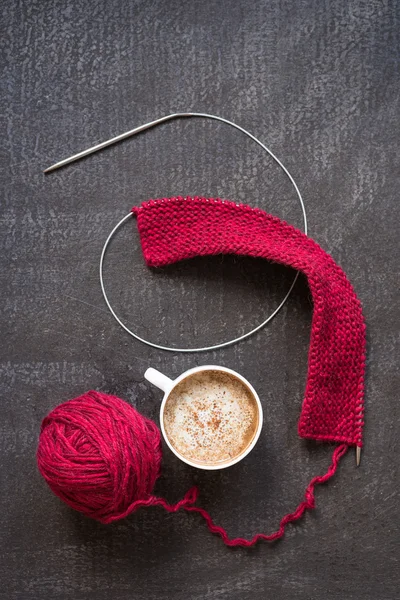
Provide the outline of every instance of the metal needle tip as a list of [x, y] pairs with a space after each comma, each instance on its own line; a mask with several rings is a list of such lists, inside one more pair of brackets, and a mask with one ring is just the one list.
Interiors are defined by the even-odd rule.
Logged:
[[[152, 127], [160, 123], [180, 117], [203, 116], [209, 116], [219, 121], [228, 122], [220, 117], [210, 115], [206, 115], [202, 113], [173, 113], [140, 126], [133, 129], [94, 146], [65, 159], [60, 161], [44, 170], [44, 173], [48, 173], [89, 155], [115, 143], [119, 142], [134, 135]], [[239, 126], [233, 125], [239, 129]], [[246, 134], [251, 136], [251, 134]]]
[[361, 448], [362, 447], [358, 446], [356, 448], [356, 466], [358, 467], [360, 465], [361, 457]]

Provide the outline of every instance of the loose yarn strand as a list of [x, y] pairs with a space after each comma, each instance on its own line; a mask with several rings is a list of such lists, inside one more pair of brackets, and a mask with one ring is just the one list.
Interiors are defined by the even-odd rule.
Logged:
[[335, 474], [340, 460], [350, 446], [346, 443], [340, 444], [334, 451], [331, 464], [324, 475], [314, 477], [305, 490], [304, 498], [295, 511], [281, 518], [279, 529], [271, 534], [259, 533], [249, 540], [242, 538], [230, 539], [225, 529], [215, 524], [209, 513], [204, 509], [194, 505], [198, 498], [198, 487], [192, 487], [180, 501], [170, 505], [166, 500], [153, 494], [153, 488], [160, 473], [161, 455], [161, 434], [155, 423], [139, 413], [131, 406], [119, 398], [90, 390], [84, 395], [59, 405], [43, 420], [37, 455], [39, 470], [54, 493], [70, 506], [88, 516], [106, 524], [126, 517], [140, 507], [161, 506], [167, 511], [173, 513], [181, 509], [200, 514], [204, 519], [210, 531], [220, 536], [227, 546], [251, 547], [260, 540], [273, 541], [283, 537], [287, 523], [300, 519], [306, 510], [315, 508], [314, 487], [327, 481]]
[[259, 541], [276, 541], [284, 536], [286, 527], [290, 523], [299, 520], [307, 510], [311, 510], [315, 508], [315, 486], [326, 482], [333, 477], [337, 470], [338, 466], [340, 460], [348, 450], [349, 446], [344, 443], [336, 447], [333, 454], [331, 464], [324, 475], [314, 477], [305, 490], [304, 499], [292, 513], [287, 514], [281, 519], [278, 530], [270, 534], [266, 534], [260, 533], [256, 534], [250, 539], [240, 538], [229, 538], [227, 531], [221, 526], [216, 525], [208, 512], [204, 509], [194, 505], [198, 498], [199, 492], [196, 486], [192, 487], [185, 495], [183, 499], [174, 504], [170, 504], [163, 497], [152, 496], [146, 500], [139, 500], [131, 504], [127, 510], [122, 514], [105, 519], [101, 519], [103, 523], [110, 523], [125, 517], [139, 508], [153, 506], [162, 506], [167, 512], [174, 513], [182, 509], [191, 512], [200, 514], [206, 522], [208, 528], [210, 532], [221, 537], [225, 545], [232, 547], [250, 547], [255, 545]]
[[142, 507], [161, 506], [168, 512], [174, 513], [179, 511], [181, 509], [186, 509], [196, 501], [198, 497], [198, 489], [195, 485], [186, 493], [183, 499], [174, 504], [168, 503], [163, 497], [151, 496], [146, 500], [138, 500], [132, 503], [122, 514], [111, 516], [101, 520], [101, 523], [108, 524], [126, 517], [136, 510]]
[[315, 508], [315, 499], [314, 490], [315, 486], [324, 483], [333, 477], [337, 469], [340, 460], [348, 450], [349, 446], [343, 443], [336, 448], [333, 454], [331, 464], [328, 470], [324, 475], [314, 477], [306, 488], [303, 501], [298, 506], [295, 511], [286, 515], [281, 519], [279, 529], [275, 532], [271, 534], [256, 534], [252, 539], [248, 540], [241, 537], [230, 539], [226, 531], [223, 527], [216, 525], [207, 511], [199, 507], [193, 506], [184, 506], [185, 511], [199, 513], [205, 520], [209, 530], [213, 533], [219, 535], [227, 546], [236, 547], [236, 546], [251, 547], [261, 540], [268, 541], [274, 541], [283, 537], [285, 532], [286, 525], [301, 518], [306, 510], [311, 510]]

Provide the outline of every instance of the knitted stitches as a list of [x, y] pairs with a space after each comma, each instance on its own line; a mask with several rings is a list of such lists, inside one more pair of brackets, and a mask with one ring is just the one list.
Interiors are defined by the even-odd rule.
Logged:
[[137, 218], [142, 247], [146, 262], [149, 266], [158, 267], [200, 255], [233, 254], [260, 257], [286, 265], [303, 272], [307, 277], [314, 303], [306, 389], [298, 429], [300, 437], [362, 446], [364, 378], [365, 366], [365, 326], [360, 303], [344, 272], [318, 244], [297, 229], [259, 209], [218, 199], [176, 197], [168, 199], [151, 200], [131, 209]]

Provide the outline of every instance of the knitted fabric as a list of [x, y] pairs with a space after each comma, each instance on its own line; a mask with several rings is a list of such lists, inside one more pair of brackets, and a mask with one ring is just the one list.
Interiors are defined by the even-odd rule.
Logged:
[[176, 197], [168, 199], [151, 200], [131, 209], [137, 218], [143, 253], [148, 266], [159, 267], [192, 257], [220, 254], [234, 254], [260, 257], [286, 265], [302, 272], [307, 276], [314, 306], [306, 388], [298, 427], [299, 435], [304, 438], [362, 446], [364, 378], [365, 366], [365, 326], [361, 305], [344, 272], [317, 243], [297, 229], [259, 209], [218, 199]]

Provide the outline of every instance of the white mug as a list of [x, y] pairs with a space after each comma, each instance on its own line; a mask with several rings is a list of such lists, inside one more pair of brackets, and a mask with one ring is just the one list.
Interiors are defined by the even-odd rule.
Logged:
[[[144, 376], [148, 381], [163, 391], [164, 395], [161, 405], [160, 412], [160, 423], [162, 434], [168, 446], [177, 457], [184, 462], [194, 467], [206, 470], [215, 470], [229, 467], [240, 461], [249, 454], [254, 447], [260, 435], [263, 422], [263, 413], [261, 403], [257, 393], [248, 381], [238, 373], [230, 369], [221, 366], [205, 365], [204, 366], [196, 367], [186, 371], [176, 379], [172, 380], [160, 372], [151, 367], [147, 369]], [[219, 465], [210, 465], [193, 462], [177, 452], [169, 440], [164, 427], [164, 411], [166, 403], [172, 391], [176, 385], [186, 378], [196, 373], [210, 370], [230, 374], [241, 381], [250, 391], [254, 399], [257, 406], [258, 416], [258, 423], [256, 432], [251, 442], [242, 453], [235, 457], [230, 462], [225, 462]]]

